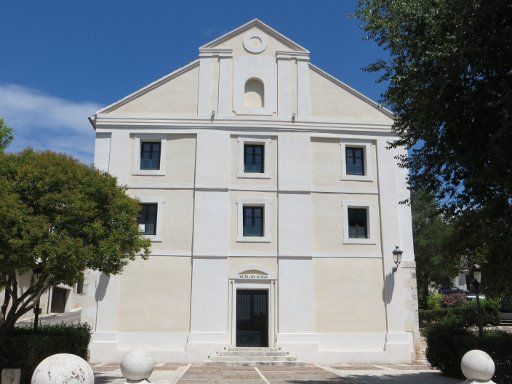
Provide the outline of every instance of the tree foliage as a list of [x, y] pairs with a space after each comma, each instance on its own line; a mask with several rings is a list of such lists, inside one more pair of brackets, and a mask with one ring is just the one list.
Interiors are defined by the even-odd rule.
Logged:
[[421, 308], [427, 308], [427, 300], [430, 284], [446, 286], [450, 285], [453, 278], [457, 275], [459, 267], [459, 258], [456, 253], [453, 253], [450, 246], [451, 238], [453, 233], [452, 226], [443, 220], [438, 207], [433, 197], [421, 192], [415, 191], [411, 194], [411, 202], [414, 242], [414, 247], [417, 270], [418, 302]]
[[384, 102], [395, 112], [396, 120], [393, 129], [401, 136], [395, 145], [416, 146], [404, 163], [412, 170], [411, 185], [434, 194], [448, 207], [457, 210], [468, 210], [482, 206], [495, 199], [506, 200], [512, 197], [512, 79], [512, 3], [508, 0], [487, 1], [483, 0], [359, 0], [358, 14], [368, 35], [389, 53], [389, 59], [375, 62], [368, 69], [382, 72], [381, 80], [388, 81], [389, 85], [383, 96]]
[[512, 293], [512, 131], [512, 2], [508, 0], [359, 0], [356, 14], [369, 38], [375, 40], [388, 54], [385, 59], [375, 61], [366, 69], [381, 73], [380, 80], [389, 84], [383, 95], [383, 103], [395, 113], [396, 119], [393, 128], [400, 138], [392, 146], [406, 146], [410, 149], [408, 157], [401, 158], [401, 163], [411, 170], [409, 181], [413, 189], [422, 190], [436, 197], [446, 219], [454, 221], [455, 250], [467, 255], [470, 260], [484, 260], [487, 273], [492, 273], [493, 279], [487, 279], [488, 289], [501, 294]]
[[0, 118], [0, 153], [4, 151], [4, 150], [9, 144], [13, 139], [12, 133], [12, 129], [6, 125], [6, 124], [2, 118]]
[[[116, 274], [140, 252], [144, 258], [149, 255], [149, 242], [140, 233], [137, 223], [139, 208], [138, 202], [127, 196], [124, 188], [117, 186], [115, 177], [82, 164], [68, 156], [49, 152], [36, 152], [32, 150], [26, 150], [18, 154], [0, 154], [0, 288], [4, 288], [4, 300], [0, 321], [3, 334], [13, 328], [17, 319], [32, 309], [43, 292], [49, 287], [61, 283], [73, 286], [80, 278], [85, 269], [99, 270], [106, 274]], [[31, 285], [23, 292], [19, 292], [19, 276], [28, 273], [32, 276]], [[40, 270], [37, 278], [31, 273], [39, 264]]]

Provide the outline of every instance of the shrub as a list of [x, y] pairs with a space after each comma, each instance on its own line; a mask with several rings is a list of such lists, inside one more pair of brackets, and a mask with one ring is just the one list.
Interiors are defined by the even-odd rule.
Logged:
[[427, 300], [427, 308], [428, 310], [432, 310], [441, 309], [441, 301], [443, 297], [444, 296], [440, 293], [432, 293], [428, 295]]
[[[423, 327], [433, 322], [437, 322], [449, 316], [458, 318], [467, 326], [474, 326], [478, 325], [478, 313], [476, 303], [475, 301], [467, 301], [464, 306], [460, 307], [443, 308], [431, 310], [419, 310], [420, 325]], [[500, 305], [498, 301], [488, 299], [484, 300], [481, 300], [482, 322], [483, 325], [498, 325], [500, 321]]]
[[31, 376], [34, 370], [40, 362], [49, 356], [58, 353], [69, 353], [77, 355], [85, 359], [88, 359], [88, 347], [91, 336], [91, 330], [89, 324], [63, 324], [61, 325], [43, 325], [36, 334], [31, 328], [15, 328], [4, 341], [0, 346], [0, 369], [7, 368], [21, 368], [22, 372], [21, 383], [26, 384], [30, 383]]
[[467, 301], [467, 299], [466, 294], [462, 293], [450, 293], [452, 294], [447, 294], [442, 297], [441, 303], [442, 307], [457, 307], [464, 306]]
[[464, 321], [455, 317], [447, 316], [444, 320], [430, 324], [428, 328], [426, 337], [427, 343], [426, 357], [431, 365], [449, 376], [463, 378], [460, 368], [460, 363], [463, 356], [467, 351], [474, 349], [480, 349], [488, 353], [494, 360], [496, 367], [496, 372], [493, 380], [499, 384], [512, 383], [512, 334], [503, 331], [493, 330], [484, 332], [484, 336], [481, 339], [476, 333], [465, 328]]
[[[500, 302], [497, 300], [486, 299], [480, 301], [481, 310], [482, 314], [482, 325], [491, 325], [495, 326], [500, 324]], [[478, 325], [478, 314], [477, 305], [476, 301], [468, 301], [465, 305], [463, 311], [464, 315], [464, 319], [467, 325], [467, 326], [471, 326]]]

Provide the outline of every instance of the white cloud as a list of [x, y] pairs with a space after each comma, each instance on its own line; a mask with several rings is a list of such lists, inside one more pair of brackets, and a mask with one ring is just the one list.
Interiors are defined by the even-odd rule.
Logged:
[[0, 84], [0, 117], [13, 129], [14, 140], [7, 150], [14, 152], [30, 146], [35, 149], [42, 150], [46, 149], [69, 154], [87, 164], [91, 164], [93, 159], [94, 131], [87, 118], [101, 108], [99, 104], [92, 102], [76, 102], [48, 95], [36, 90], [13, 84]]

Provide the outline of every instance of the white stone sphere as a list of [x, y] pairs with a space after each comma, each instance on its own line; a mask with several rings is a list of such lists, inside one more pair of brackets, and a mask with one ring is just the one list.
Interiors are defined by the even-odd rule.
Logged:
[[124, 355], [121, 361], [120, 365], [121, 371], [123, 375], [127, 380], [136, 381], [140, 381], [148, 379], [151, 375], [155, 366], [155, 362], [154, 361], [148, 352], [140, 350], [132, 350]]
[[31, 384], [94, 384], [94, 375], [91, 367], [85, 360], [78, 356], [72, 354], [60, 353], [48, 357], [39, 364], [34, 371], [31, 380]]
[[462, 372], [467, 379], [472, 380], [476, 380], [485, 382], [491, 380], [494, 374], [495, 370], [495, 366], [494, 362], [490, 356], [486, 352], [479, 350], [469, 350], [463, 357], [461, 361], [461, 368]]

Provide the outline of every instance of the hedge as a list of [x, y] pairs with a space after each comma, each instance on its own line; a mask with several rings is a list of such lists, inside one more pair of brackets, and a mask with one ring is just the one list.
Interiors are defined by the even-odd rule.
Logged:
[[31, 328], [15, 328], [13, 331], [0, 346], [0, 369], [9, 368], [21, 368], [21, 384], [29, 384], [33, 371], [42, 360], [51, 355], [58, 353], [69, 353], [77, 355], [87, 360], [88, 356], [88, 347], [91, 337], [91, 330], [89, 324], [64, 324], [60, 325], [42, 325], [36, 334]]
[[[475, 301], [470, 301], [463, 305], [465, 306], [426, 310], [419, 310], [419, 315], [420, 325], [423, 327], [431, 323], [440, 321], [449, 316], [456, 317], [462, 320], [466, 326], [474, 326], [478, 325], [478, 313], [477, 306]], [[490, 300], [481, 300], [482, 321], [483, 325], [499, 325], [500, 321], [500, 305], [498, 301]]]
[[512, 383], [512, 334], [504, 331], [494, 330], [485, 330], [482, 338], [479, 337], [475, 330], [466, 329], [463, 321], [454, 317], [448, 317], [443, 320], [433, 323], [428, 326], [426, 335], [427, 345], [426, 356], [431, 366], [438, 369], [447, 375], [459, 378], [464, 378], [460, 369], [460, 363], [464, 354], [470, 350], [475, 349], [479, 349], [488, 353], [494, 360], [496, 367], [496, 371], [493, 380], [498, 384], [506, 384]]

